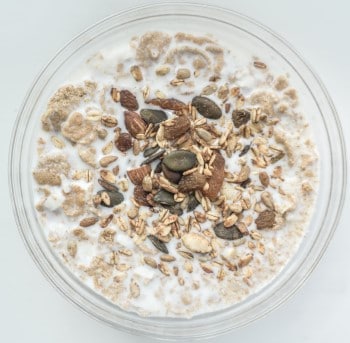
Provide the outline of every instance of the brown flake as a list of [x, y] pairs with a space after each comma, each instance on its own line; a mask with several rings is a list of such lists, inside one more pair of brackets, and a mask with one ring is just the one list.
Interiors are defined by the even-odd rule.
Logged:
[[64, 212], [67, 216], [76, 216], [81, 215], [84, 213], [85, 209], [85, 190], [80, 187], [76, 185], [72, 185], [70, 191], [66, 193], [64, 191], [63, 193], [65, 197], [65, 199], [62, 205]]
[[257, 229], [261, 229], [272, 228], [273, 227], [275, 223], [275, 219], [276, 215], [274, 211], [268, 210], [267, 210], [260, 213], [255, 221], [257, 228]]

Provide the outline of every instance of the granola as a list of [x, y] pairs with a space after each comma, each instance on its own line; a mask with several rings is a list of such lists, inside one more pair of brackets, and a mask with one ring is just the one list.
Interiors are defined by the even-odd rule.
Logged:
[[307, 229], [318, 186], [318, 169], [317, 154], [309, 125], [299, 109], [300, 100], [287, 75], [273, 75], [268, 63], [253, 56], [242, 63], [233, 63], [229, 49], [211, 37], [182, 33], [149, 32], [133, 38], [124, 50], [104, 49], [86, 61], [82, 70], [89, 70], [90, 81], [76, 76], [71, 84], [61, 86], [50, 99], [41, 119], [42, 129], [38, 134], [37, 158], [33, 167], [34, 193], [38, 218], [52, 248], [72, 272], [97, 292], [125, 310], [145, 315], [188, 317], [225, 308], [239, 302], [258, 291], [275, 277], [295, 253]]

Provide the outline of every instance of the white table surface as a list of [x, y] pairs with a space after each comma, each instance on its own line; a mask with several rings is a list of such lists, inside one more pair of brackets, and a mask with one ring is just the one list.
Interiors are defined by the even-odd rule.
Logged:
[[[38, 270], [26, 251], [17, 231], [9, 201], [7, 175], [7, 156], [11, 130], [19, 107], [34, 77], [61, 46], [81, 31], [102, 18], [120, 10], [148, 2], [133, 0], [124, 1], [112, 0], [50, 0], [10, 1], [0, 0], [0, 143], [1, 170], [0, 187], [1, 214], [0, 224], [0, 342], [70, 343], [151, 342], [150, 340], [119, 332], [93, 320], [74, 307], [55, 291]], [[348, 197], [340, 224], [327, 252], [316, 270], [301, 290], [286, 304], [268, 316], [247, 327], [226, 335], [215, 338], [215, 343], [234, 342], [302, 343], [307, 342], [350, 342], [350, 270], [349, 266], [350, 248], [350, 214]], [[349, 42], [350, 30], [349, 18], [350, 6], [348, 0], [287, 0], [242, 1], [230, 0], [211, 0], [213, 4], [233, 9], [257, 19], [282, 35], [309, 61], [327, 86], [336, 106], [343, 125], [348, 149], [350, 148], [350, 123], [348, 106], [350, 94], [350, 46]]]

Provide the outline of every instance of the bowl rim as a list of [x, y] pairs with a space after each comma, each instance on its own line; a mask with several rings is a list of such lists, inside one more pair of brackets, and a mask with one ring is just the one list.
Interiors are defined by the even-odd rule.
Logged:
[[[285, 46], [307, 69], [316, 82], [327, 102], [338, 136], [339, 152], [341, 157], [342, 167], [340, 171], [341, 177], [338, 181], [341, 185], [341, 191], [337, 198], [338, 204], [337, 209], [333, 216], [332, 225], [328, 231], [328, 235], [319, 249], [319, 253], [307, 271], [287, 294], [280, 295], [279, 300], [256, 315], [234, 327], [218, 328], [213, 324], [207, 332], [190, 333], [177, 338], [183, 339], [190, 338], [199, 338], [216, 335], [218, 333], [223, 333], [236, 328], [247, 325], [251, 322], [266, 315], [289, 299], [304, 283], [311, 274], [323, 255], [334, 233], [339, 221], [344, 204], [347, 180], [347, 164], [345, 144], [340, 121], [334, 105], [323, 83], [303, 57], [284, 39], [264, 25], [249, 17], [232, 10], [217, 6], [207, 4], [171, 1], [171, 2], [160, 2], [133, 7], [113, 14], [92, 25], [73, 38], [59, 50], [49, 61], [34, 80], [27, 93], [16, 118], [9, 148], [9, 171], [8, 175], [12, 206], [18, 229], [28, 251], [40, 270], [55, 288], [67, 299], [93, 318], [130, 333], [143, 334], [156, 338], [175, 339], [174, 331], [167, 332], [165, 327], [159, 326], [156, 331], [154, 327], [141, 326], [137, 328], [129, 325], [127, 321], [119, 325], [103, 317], [103, 313], [92, 313], [93, 309], [83, 305], [73, 294], [64, 290], [56, 278], [59, 274], [50, 274], [48, 267], [43, 265], [40, 253], [32, 244], [31, 239], [27, 236], [23, 227], [23, 205], [19, 197], [15, 198], [14, 194], [18, 193], [18, 187], [22, 188], [14, 180], [20, 181], [17, 162], [20, 155], [15, 148], [20, 139], [18, 128], [24, 120], [23, 114], [26, 112], [29, 101], [34, 95], [35, 89], [48, 70], [58, 59], [61, 55], [88, 33], [108, 22], [117, 18], [145, 10], [156, 9], [164, 9], [171, 6], [182, 6], [183, 10], [187, 8], [194, 8], [219, 11], [229, 15], [238, 17], [258, 27], [273, 37]], [[133, 313], [128, 322], [135, 325], [136, 319]], [[71, 286], [63, 280], [59, 280], [64, 282], [67, 286]], [[215, 20], [218, 18], [210, 17]]]

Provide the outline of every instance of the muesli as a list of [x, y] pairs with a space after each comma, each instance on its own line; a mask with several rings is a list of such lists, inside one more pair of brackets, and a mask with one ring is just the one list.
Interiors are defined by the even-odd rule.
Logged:
[[318, 180], [317, 153], [307, 121], [300, 111], [297, 90], [293, 88], [287, 75], [274, 75], [267, 62], [253, 56], [239, 65], [228, 48], [211, 37], [182, 33], [148, 32], [131, 40], [128, 47], [102, 50], [89, 58], [52, 96], [42, 117], [33, 172], [36, 209], [44, 232], [53, 249], [69, 269], [87, 285], [123, 309], [145, 316], [163, 316], [188, 317], [225, 308], [239, 302], [260, 289], [274, 278], [296, 252], [308, 225], [317, 190]]

